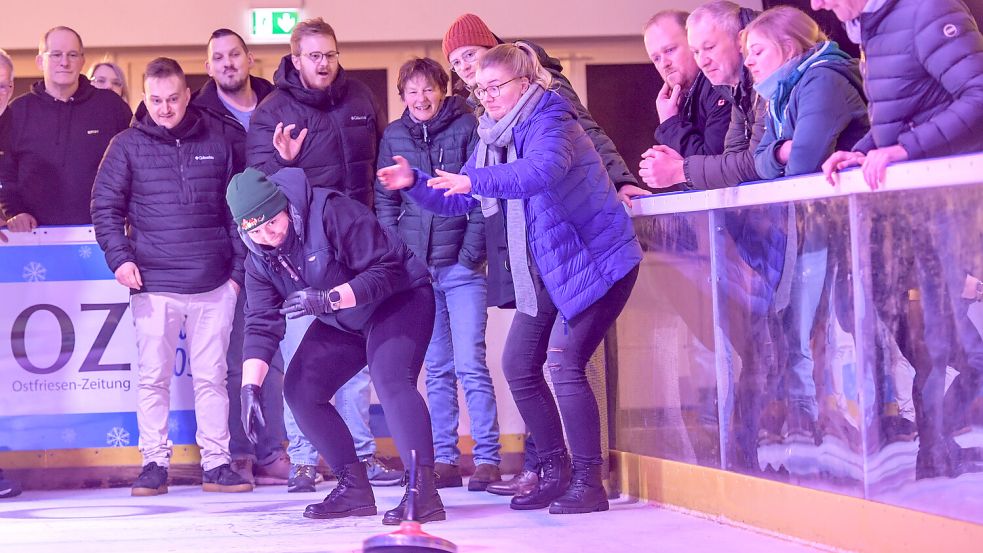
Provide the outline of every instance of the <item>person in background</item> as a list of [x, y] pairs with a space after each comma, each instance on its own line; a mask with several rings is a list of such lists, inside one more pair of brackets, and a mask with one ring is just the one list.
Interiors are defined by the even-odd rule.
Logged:
[[117, 94], [127, 103], [129, 103], [129, 92], [125, 74], [120, 66], [115, 63], [107, 61], [102, 61], [91, 66], [87, 74], [92, 86], [101, 89], [107, 89], [111, 90]]
[[[438, 488], [462, 486], [458, 445], [458, 381], [463, 389], [475, 445], [473, 451], [476, 469], [468, 484], [470, 491], [484, 491], [490, 483], [500, 481], [500, 449], [494, 386], [485, 360], [486, 298], [484, 218], [478, 205], [464, 216], [442, 217], [423, 209], [405, 193], [388, 191], [376, 181], [375, 210], [383, 226], [396, 231], [418, 258], [424, 261], [430, 270], [436, 301], [434, 332], [425, 358], [428, 404], [432, 418]], [[415, 58], [403, 64], [398, 75], [397, 88], [406, 108], [401, 117], [386, 128], [380, 145], [379, 166], [388, 165], [394, 155], [404, 156], [414, 166], [431, 173], [436, 169], [459, 172], [475, 147], [477, 121], [466, 101], [458, 96], [445, 97], [450, 77], [437, 62], [428, 58]]]
[[[13, 95], [14, 79], [14, 68], [12, 59], [4, 50], [0, 49], [0, 148], [6, 141], [3, 136], [9, 132], [9, 124], [10, 120], [9, 115], [6, 109]], [[2, 229], [6, 227], [6, 219], [0, 215], [0, 242], [7, 242], [8, 240], [5, 233]], [[6, 155], [6, 151], [0, 150], [0, 159]]]
[[146, 114], [112, 140], [96, 176], [91, 205], [95, 236], [117, 281], [131, 290], [130, 305], [136, 334], [138, 377], [136, 410], [143, 469], [130, 490], [133, 496], [150, 496], [166, 493], [172, 445], [168, 437], [170, 387], [179, 332], [185, 330], [195, 395], [196, 441], [201, 448], [202, 490], [209, 492], [250, 492], [254, 487], [230, 468], [226, 358], [236, 299], [244, 283], [242, 263], [246, 251], [237, 237], [222, 194], [232, 173], [232, 153], [220, 127], [189, 104], [191, 95], [182, 67], [170, 58], [157, 58], [147, 65], [144, 82]]
[[[71, 28], [60, 26], [48, 30], [40, 41], [36, 64], [45, 77], [33, 85], [30, 92], [10, 102], [8, 131], [0, 137], [0, 150], [5, 154], [0, 160], [0, 204], [8, 229], [13, 232], [29, 232], [39, 225], [87, 225], [92, 223], [89, 206], [94, 178], [100, 162], [111, 139], [129, 126], [132, 114], [128, 105], [115, 93], [94, 88], [81, 73], [85, 60], [81, 37]], [[71, 120], [73, 125], [64, 125], [65, 120]]]
[[[247, 298], [244, 290], [238, 295], [227, 357], [228, 372], [227, 387], [230, 405], [229, 411], [230, 447], [233, 469], [249, 482], [257, 484], [288, 484], [288, 490], [308, 489], [314, 492], [314, 482], [289, 482], [290, 477], [294, 475], [283, 442], [287, 436], [283, 420], [282, 378], [283, 362], [278, 354], [271, 365], [275, 370], [264, 382], [264, 409], [266, 424], [258, 428], [255, 446], [245, 435], [242, 425], [239, 393], [242, 376], [242, 346], [244, 326], [244, 308]], [[245, 139], [255, 107], [274, 89], [271, 82], [249, 74], [254, 64], [253, 56], [242, 37], [230, 29], [220, 28], [212, 32], [207, 43], [206, 71], [210, 78], [192, 95], [191, 104], [204, 115], [209, 116], [222, 128], [233, 153], [233, 170], [236, 174], [245, 168]]]
[[[517, 308], [503, 354], [503, 367], [514, 399], [535, 440], [543, 473], [531, 493], [512, 497], [511, 508], [521, 510], [548, 508], [552, 514], [585, 513], [609, 509], [602, 481], [599, 417], [596, 400], [586, 378], [586, 363], [624, 307], [636, 280], [642, 253], [630, 220], [590, 139], [578, 123], [573, 106], [552, 89], [552, 75], [540, 65], [535, 48], [520, 42], [493, 47], [479, 56], [474, 93], [485, 108], [477, 130], [481, 141], [460, 175], [436, 169], [436, 178], [411, 168], [404, 157], [394, 156], [395, 165], [378, 170], [380, 181], [389, 189], [404, 190], [422, 206], [444, 216], [465, 214], [481, 203], [483, 211], [505, 210], [507, 243]], [[550, 371], [557, 396], [554, 401], [543, 374], [544, 362]], [[565, 428], [573, 458], [572, 464], [562, 437]]]
[[[291, 52], [283, 57], [274, 77], [276, 89], [267, 96], [254, 112], [246, 140], [246, 163], [269, 175], [284, 167], [297, 167], [303, 169], [311, 185], [336, 190], [371, 207], [379, 139], [385, 119], [366, 85], [350, 77], [340, 63], [340, 53], [335, 30], [320, 17], [300, 22], [292, 30], [290, 42]], [[366, 464], [370, 479], [375, 485], [397, 485], [402, 478], [402, 472], [387, 467], [376, 456], [376, 444], [369, 424], [371, 392], [370, 369], [366, 368], [341, 386], [335, 399], [337, 407], [351, 430], [359, 456]], [[288, 408], [285, 412], [285, 421], [291, 442], [288, 451], [293, 465], [291, 476], [302, 490], [312, 490], [319, 453], [298, 429]], [[302, 317], [288, 321], [283, 348], [295, 350], [314, 317]]]
[[[836, 151], [822, 165], [829, 183], [836, 185], [839, 171], [859, 165], [865, 181], [874, 190], [884, 185], [887, 167], [892, 163], [983, 151], [983, 36], [965, 3], [959, 0], [812, 0], [812, 8], [830, 10], [846, 25], [849, 36], [862, 47], [865, 57], [864, 70], [871, 129], [853, 148]], [[954, 439], [954, 433], [964, 426], [968, 399], [977, 396], [983, 377], [983, 339], [967, 313], [976, 299], [971, 286], [983, 269], [979, 245], [983, 240], [977, 220], [980, 196], [953, 198], [933, 190], [872, 202], [873, 217], [881, 217], [901, 242], [910, 242], [922, 310], [924, 343], [928, 356], [928, 366], [917, 371], [913, 393], [919, 442], [915, 465], [915, 478], [955, 477], [969, 469], [964, 449]], [[960, 358], [959, 375], [945, 392], [949, 360]], [[906, 247], [906, 243], [888, 245], [890, 252]], [[897, 283], [886, 283], [888, 288], [897, 289]]]
[[[743, 33], [745, 63], [755, 83], [755, 90], [767, 104], [764, 135], [755, 152], [757, 174], [766, 179], [819, 172], [824, 160], [837, 149], [852, 147], [870, 129], [858, 62], [828, 39], [811, 17], [794, 7], [779, 6], [765, 11], [747, 26]], [[787, 436], [819, 442], [818, 423], [819, 414], [814, 376], [815, 362], [812, 350], [812, 336], [820, 301], [837, 266], [848, 261], [847, 251], [831, 242], [831, 235], [841, 235], [841, 221], [846, 215], [827, 202], [799, 202], [794, 206], [798, 238], [792, 270], [789, 305], [784, 314], [783, 327], [789, 356], [783, 370], [788, 406], [786, 410]]]
[[[664, 83], [658, 94], [656, 104], [660, 123], [655, 133], [655, 141], [672, 149], [684, 157], [692, 155], [717, 155], [723, 153], [724, 139], [731, 120], [731, 104], [711, 83], [699, 69], [687, 42], [686, 20], [690, 13], [678, 10], [663, 10], [652, 16], [643, 29], [646, 52], [662, 78]], [[623, 186], [619, 191], [621, 198], [630, 207], [632, 197], [653, 193], [640, 187]]]
[[[249, 303], [246, 314], [242, 394], [244, 426], [250, 436], [254, 425], [263, 420], [259, 387], [268, 371], [268, 364], [285, 332], [285, 318], [314, 317], [292, 352], [284, 348], [285, 372], [284, 395], [302, 431], [313, 441], [338, 479], [337, 485], [322, 502], [307, 506], [304, 517], [321, 519], [376, 515], [377, 509], [365, 462], [359, 460], [349, 428], [327, 399], [367, 364], [405, 467], [411, 463], [411, 451], [416, 450], [418, 466], [416, 520], [423, 523], [447, 518], [435, 483], [433, 446], [428, 409], [416, 386], [434, 321], [434, 299], [427, 269], [394, 234], [384, 229], [367, 206], [334, 190], [310, 186], [303, 169], [287, 167], [268, 177], [251, 167], [233, 178], [227, 190], [227, 200], [242, 238], [251, 252], [246, 264]], [[383, 524], [400, 524], [405, 516], [407, 494], [397, 507], [385, 513]]]

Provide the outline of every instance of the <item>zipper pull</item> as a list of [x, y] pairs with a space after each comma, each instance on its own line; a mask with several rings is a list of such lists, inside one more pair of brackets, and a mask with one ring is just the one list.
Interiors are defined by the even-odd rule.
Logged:
[[430, 140], [429, 139], [428, 128], [426, 124], [422, 124], [423, 138], [424, 143], [425, 143], [429, 144]]

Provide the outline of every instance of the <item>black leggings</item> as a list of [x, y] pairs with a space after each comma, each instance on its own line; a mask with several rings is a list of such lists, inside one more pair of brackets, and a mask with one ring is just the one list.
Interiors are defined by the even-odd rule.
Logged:
[[329, 401], [339, 388], [367, 364], [376, 391], [386, 415], [386, 419], [404, 465], [408, 467], [410, 450], [416, 449], [419, 465], [434, 466], [431, 423], [427, 407], [417, 388], [417, 381], [432, 332], [435, 310], [433, 288], [428, 285], [398, 293], [385, 300], [376, 310], [363, 331], [358, 334], [343, 331], [317, 320], [309, 327], [289, 365], [284, 378], [284, 395], [300, 429], [335, 472], [358, 460], [351, 435], [344, 421]]

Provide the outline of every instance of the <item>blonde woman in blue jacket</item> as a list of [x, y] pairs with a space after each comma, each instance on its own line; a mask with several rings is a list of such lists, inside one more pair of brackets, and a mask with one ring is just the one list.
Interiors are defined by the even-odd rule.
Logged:
[[[550, 78], [529, 46], [521, 42], [493, 47], [480, 58], [475, 94], [485, 108], [477, 129], [481, 141], [460, 175], [437, 170], [436, 178], [411, 168], [405, 159], [395, 155], [396, 164], [378, 171], [380, 182], [390, 189], [403, 189], [421, 205], [441, 215], [463, 214], [479, 203], [486, 215], [503, 209], [506, 215], [509, 264], [515, 286], [517, 310], [503, 353], [503, 367], [515, 401], [536, 442], [544, 475], [531, 494], [513, 497], [510, 507], [521, 510], [549, 508], [551, 513], [583, 513], [606, 510], [608, 505], [602, 484], [599, 418], [596, 402], [585, 376], [585, 364], [625, 305], [634, 284], [642, 254], [627, 213], [620, 204], [602, 162], [568, 102], [550, 89]], [[555, 402], [542, 375], [544, 362], [550, 370], [557, 397]], [[562, 438], [561, 415], [572, 452], [572, 465]]]

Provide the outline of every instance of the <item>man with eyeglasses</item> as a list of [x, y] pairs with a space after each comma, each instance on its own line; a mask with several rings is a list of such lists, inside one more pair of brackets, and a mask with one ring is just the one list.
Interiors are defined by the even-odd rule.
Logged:
[[[349, 77], [340, 63], [336, 36], [332, 27], [320, 17], [299, 22], [293, 29], [290, 41], [291, 53], [284, 56], [274, 76], [276, 89], [261, 102], [253, 114], [246, 140], [246, 162], [269, 176], [286, 167], [302, 168], [312, 186], [335, 190], [370, 207], [373, 196], [378, 145], [386, 119], [366, 85]], [[402, 479], [402, 473], [387, 467], [375, 457], [376, 445], [369, 426], [370, 387], [369, 371], [366, 367], [335, 393], [335, 404], [353, 436], [358, 456], [366, 466], [370, 481], [376, 485], [395, 485]], [[296, 491], [314, 491], [318, 452], [297, 426], [288, 407], [285, 411], [285, 421], [290, 442], [291, 480], [295, 483], [289, 489]], [[314, 318], [305, 317], [289, 321], [281, 348], [285, 368], [289, 367], [292, 356]]]
[[85, 61], [82, 41], [77, 32], [67, 27], [59, 26], [51, 29], [41, 39], [36, 63], [43, 72], [44, 79], [34, 84], [30, 92], [11, 102], [9, 109], [9, 131], [0, 135], [0, 192], [0, 203], [7, 226], [12, 232], [29, 232], [39, 225], [91, 225], [89, 206], [94, 178], [100, 161], [112, 137], [128, 127], [132, 114], [126, 103], [115, 92], [94, 88], [81, 72]]

